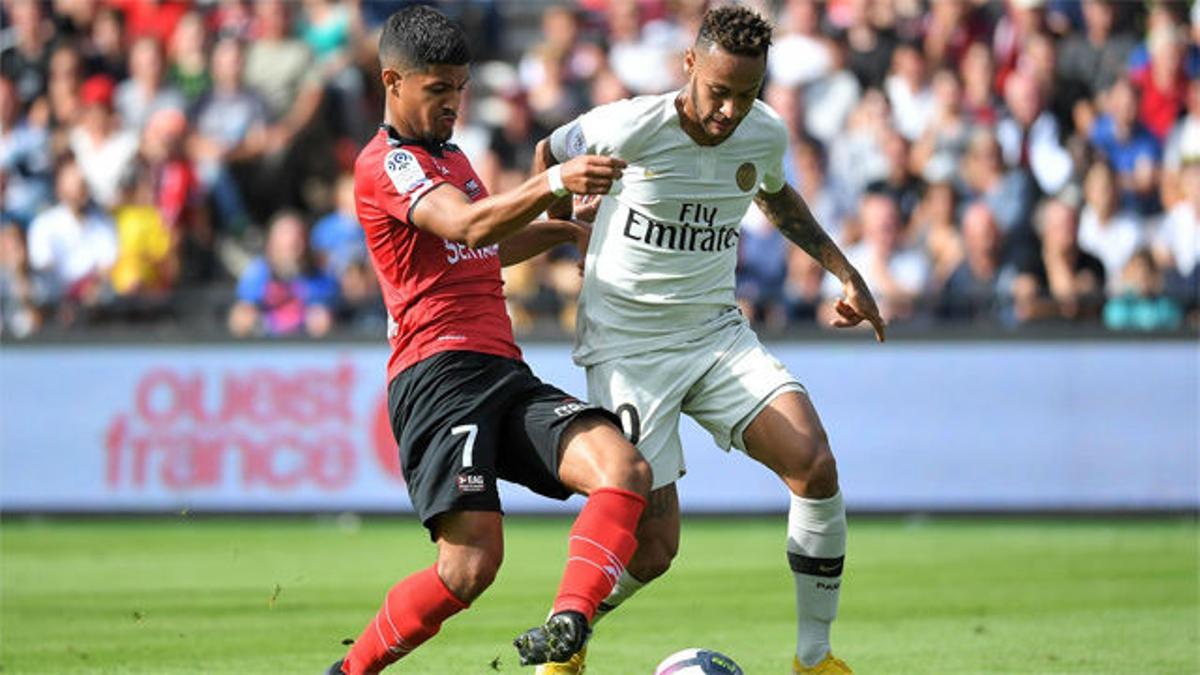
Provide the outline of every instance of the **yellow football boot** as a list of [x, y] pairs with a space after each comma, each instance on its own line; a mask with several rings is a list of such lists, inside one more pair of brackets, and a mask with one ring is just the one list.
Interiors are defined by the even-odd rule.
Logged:
[[576, 654], [565, 663], [555, 663], [553, 662], [540, 665], [535, 669], [535, 675], [578, 675], [584, 673], [586, 669], [586, 648]]
[[803, 666], [797, 657], [794, 657], [793, 664], [793, 675], [852, 675], [853, 671], [845, 662], [835, 657], [830, 652], [825, 658], [813, 666], [809, 667]]

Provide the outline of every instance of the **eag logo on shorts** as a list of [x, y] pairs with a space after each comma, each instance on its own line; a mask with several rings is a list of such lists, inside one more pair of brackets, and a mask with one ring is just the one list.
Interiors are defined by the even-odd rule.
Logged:
[[484, 492], [487, 488], [487, 483], [486, 478], [483, 474], [471, 471], [464, 471], [456, 477], [457, 488], [460, 493], [464, 494], [468, 494]]

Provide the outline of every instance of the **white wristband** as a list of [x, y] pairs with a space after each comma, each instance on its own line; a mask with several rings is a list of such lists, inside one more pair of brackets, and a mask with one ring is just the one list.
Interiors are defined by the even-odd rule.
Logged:
[[556, 164], [548, 169], [546, 174], [550, 190], [554, 195], [559, 197], [564, 196], [570, 192], [566, 187], [562, 178], [561, 171], [561, 165]]

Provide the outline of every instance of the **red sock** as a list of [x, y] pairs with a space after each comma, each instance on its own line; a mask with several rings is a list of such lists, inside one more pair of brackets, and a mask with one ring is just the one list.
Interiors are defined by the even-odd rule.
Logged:
[[436, 634], [445, 620], [468, 606], [452, 594], [438, 575], [435, 564], [402, 580], [390, 589], [380, 610], [354, 643], [344, 661], [343, 670], [347, 675], [373, 675], [407, 654]]
[[553, 606], [554, 613], [571, 609], [581, 613], [591, 622], [598, 605], [611, 591], [637, 547], [635, 533], [637, 524], [646, 502], [640, 495], [620, 488], [600, 488], [592, 492], [572, 527], [568, 547], [568, 558], [559, 591]]

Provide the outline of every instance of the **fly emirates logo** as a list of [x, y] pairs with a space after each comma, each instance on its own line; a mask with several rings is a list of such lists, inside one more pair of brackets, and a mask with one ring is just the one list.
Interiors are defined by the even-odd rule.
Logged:
[[472, 249], [465, 244], [452, 242], [448, 240], [443, 240], [445, 248], [448, 252], [446, 258], [447, 262], [451, 265], [456, 265], [461, 262], [465, 261], [482, 260], [489, 260], [489, 259], [498, 257], [499, 245], [495, 244], [477, 249]]
[[738, 227], [714, 227], [718, 207], [695, 203], [682, 203], [677, 222], [670, 223], [656, 220], [631, 208], [627, 210], [623, 231], [625, 237], [657, 248], [682, 252], [721, 252], [737, 246], [740, 235]]

